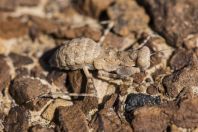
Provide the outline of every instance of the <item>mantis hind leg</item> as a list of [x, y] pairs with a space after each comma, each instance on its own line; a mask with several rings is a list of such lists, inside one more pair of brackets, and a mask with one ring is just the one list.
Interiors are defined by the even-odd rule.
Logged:
[[97, 92], [95, 86], [94, 87], [94, 82], [93, 77], [90, 73], [87, 66], [84, 66], [83, 69], [84, 73], [87, 78], [87, 90], [88, 94], [92, 94], [96, 96], [97, 96]]

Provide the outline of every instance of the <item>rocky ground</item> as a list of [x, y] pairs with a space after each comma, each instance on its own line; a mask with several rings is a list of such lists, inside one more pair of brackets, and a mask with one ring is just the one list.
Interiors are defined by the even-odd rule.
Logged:
[[[198, 132], [198, 1], [194, 0], [85, 0], [81, 1], [75, 0], [0, 0], [0, 131], [11, 132], [34, 132], [97, 131], [102, 131], [109, 132], [113, 131], [146, 132], [158, 132], [162, 131], [181, 132]], [[133, 83], [129, 88], [124, 85], [116, 85], [97, 77], [97, 70], [90, 71], [94, 77], [94, 86], [96, 87], [97, 97], [91, 97], [69, 96], [70, 92], [76, 95], [84, 93], [90, 94], [90, 90], [86, 86], [87, 82], [87, 78], [82, 70], [62, 70], [50, 66], [49, 61], [54, 53], [65, 41], [81, 37], [85, 37], [90, 38], [97, 42], [103, 37], [108, 24], [104, 24], [105, 21], [114, 22], [114, 25], [108, 34], [106, 35], [102, 46], [107, 49], [112, 48], [121, 51], [130, 49], [132, 44], [136, 45], [141, 43], [145, 35], [151, 36], [146, 45], [151, 49], [150, 64], [150, 68], [132, 75]]]

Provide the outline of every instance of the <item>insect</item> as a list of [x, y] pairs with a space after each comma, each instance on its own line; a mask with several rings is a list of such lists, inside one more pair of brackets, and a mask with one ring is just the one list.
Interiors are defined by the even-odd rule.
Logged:
[[[110, 81], [109, 80], [109, 78], [117, 79], [128, 80], [130, 86], [132, 83], [132, 81], [130, 76], [141, 71], [142, 70], [146, 70], [150, 65], [150, 50], [146, 45], [145, 47], [145, 43], [149, 40], [150, 36], [145, 39], [145, 40], [138, 48], [127, 51], [118, 51], [114, 49], [106, 49], [102, 48], [101, 43], [103, 41], [99, 41], [99, 43], [94, 42], [92, 39], [88, 38], [76, 38], [63, 44], [54, 54], [50, 61], [51, 66], [56, 68], [68, 70], [72, 70], [83, 69], [84, 72], [88, 80], [88, 83], [92, 84], [92, 92], [93, 90], [95, 96], [97, 95], [94, 87], [93, 80], [93, 78], [89, 71], [90, 70], [97, 70], [98, 72], [98, 77], [102, 79]], [[119, 82], [118, 86], [119, 85], [120, 85], [124, 82]]]

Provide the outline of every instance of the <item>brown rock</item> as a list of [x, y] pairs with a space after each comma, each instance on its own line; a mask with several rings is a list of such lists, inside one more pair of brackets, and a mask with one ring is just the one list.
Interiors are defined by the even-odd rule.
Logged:
[[106, 48], [115, 48], [119, 50], [123, 50], [131, 46], [131, 44], [135, 42], [135, 38], [125, 38], [112, 33], [109, 33], [105, 38], [104, 43], [103, 41], [103, 46]]
[[142, 73], [135, 73], [133, 76], [133, 81], [136, 83], [140, 84], [144, 79], [146, 75], [144, 72], [140, 72]]
[[20, 67], [15, 69], [16, 77], [28, 76], [29, 74], [29, 73], [28, 69], [23, 67]]
[[88, 124], [86, 120], [86, 117], [79, 107], [75, 105], [76, 106], [60, 107], [57, 109], [58, 114], [57, 117], [58, 115], [57, 119], [58, 118], [57, 126], [56, 130], [61, 132], [64, 131], [79, 131], [88, 132], [89, 130]]
[[43, 111], [41, 115], [42, 117], [43, 118], [49, 121], [51, 121], [53, 119], [54, 115], [54, 113], [56, 109], [57, 108], [61, 106], [69, 106], [73, 104], [71, 101], [69, 101], [61, 99], [57, 98], [59, 99], [56, 99], [52, 102], [48, 105], [50, 106], [46, 106], [48, 107]]
[[33, 67], [30, 72], [30, 75], [33, 77], [37, 78], [46, 79], [46, 75], [44, 74], [45, 70], [43, 68], [43, 66], [42, 68], [39, 64], [38, 66]]
[[26, 23], [22, 23], [20, 19], [21, 18], [8, 18], [4, 20], [0, 20], [0, 38], [7, 39], [16, 38], [26, 35], [28, 32], [28, 28]]
[[145, 107], [140, 108], [135, 111], [134, 114], [134, 119], [132, 121], [132, 125], [135, 132], [151, 131], [154, 132], [165, 131], [167, 128], [169, 124], [169, 118], [170, 118], [165, 112], [165, 110], [158, 107], [152, 106], [154, 107], [149, 107], [145, 106]]
[[66, 83], [67, 77], [67, 73], [66, 73], [62, 71], [54, 71], [56, 70], [52, 71], [47, 75], [47, 79], [52, 85], [52, 83], [58, 87], [62, 90], [65, 91], [66, 89]]
[[32, 25], [35, 29], [36, 30], [40, 31], [44, 33], [51, 34], [57, 34], [59, 27], [59, 25], [52, 21], [52, 20], [44, 18], [33, 16], [32, 16], [29, 18], [32, 23]]
[[8, 115], [5, 119], [5, 131], [8, 132], [27, 132], [28, 128], [28, 118], [29, 112], [23, 107], [16, 106], [16, 107], [11, 108], [11, 110], [10, 110]]
[[13, 65], [16, 67], [20, 67], [24, 65], [32, 64], [33, 62], [33, 61], [30, 57], [22, 55], [15, 53], [13, 53], [13, 52], [9, 54], [9, 56], [13, 62]]
[[190, 65], [190, 63], [192, 60], [192, 52], [184, 50], [185, 49], [179, 49], [181, 50], [176, 50], [176, 51], [173, 56], [172, 56], [170, 61], [170, 65], [173, 70], [177, 70], [181, 69], [186, 66]]
[[125, 122], [121, 122], [120, 118], [118, 116], [113, 109], [114, 108], [107, 108], [103, 109], [102, 111], [100, 111], [99, 115], [99, 119], [101, 124], [100, 124], [101, 126], [100, 127], [101, 131], [114, 132], [124, 131], [125, 132], [132, 132], [132, 130], [129, 124]]
[[88, 26], [84, 26], [82, 27], [77, 27], [73, 28], [67, 27], [61, 27], [60, 29], [60, 33], [56, 35], [58, 36], [56, 37], [62, 37], [71, 39], [79, 37], [87, 37], [93, 39], [94, 41], [98, 41], [100, 38], [102, 34], [100, 30], [100, 29], [95, 28], [95, 29], [92, 28]]
[[107, 7], [115, 0], [104, 0], [100, 1], [96, 0], [85, 0], [83, 3], [82, 1], [80, 5], [79, 3], [79, 7], [84, 9], [82, 10], [87, 14], [93, 17], [98, 18], [100, 16], [101, 12], [107, 9]]
[[83, 92], [81, 91], [84, 90], [85, 91], [86, 82], [85, 78], [87, 78], [82, 74], [83, 73], [79, 70], [75, 71], [72, 71], [68, 73], [68, 76], [69, 80], [74, 92], [77, 93]]
[[141, 34], [148, 26], [149, 18], [146, 14], [143, 8], [139, 6], [138, 5], [134, 0], [131, 1], [127, 0], [117, 0], [115, 4], [109, 8], [108, 9], [108, 15], [110, 18], [110, 19], [115, 21], [115, 25], [113, 29], [116, 33], [122, 36], [126, 36], [130, 34], [130, 33]]
[[42, 84], [40, 80], [26, 77], [18, 77], [20, 78], [15, 78], [13, 83], [10, 89], [10, 93], [11, 95], [15, 100], [17, 104], [23, 105], [30, 109], [33, 109], [38, 110], [43, 107], [44, 104], [46, 103], [47, 99], [39, 99], [39, 100], [36, 98], [43, 94], [49, 92], [49, 87], [43, 84]]
[[152, 95], [156, 95], [158, 93], [158, 89], [156, 85], [155, 84], [151, 84], [150, 87], [149, 85], [146, 91], [148, 94]]
[[34, 126], [29, 129], [30, 132], [53, 132], [55, 131], [51, 128], [49, 128], [43, 127], [37, 124], [37, 125]]
[[171, 45], [179, 47], [183, 42], [183, 41], [188, 35], [197, 33], [198, 31], [198, 19], [197, 15], [198, 9], [198, 1], [190, 0], [174, 0], [176, 1], [168, 0], [141, 0], [138, 1], [143, 4], [145, 6], [149, 13], [151, 17], [154, 28], [158, 33], [162, 34]]
[[35, 6], [39, 4], [40, 0], [17, 0], [18, 4], [24, 6]]
[[0, 3], [0, 10], [7, 11], [14, 11], [16, 6], [16, 1], [14, 0], [1, 0]]
[[165, 77], [164, 76], [163, 83], [164, 87], [165, 85], [165, 91], [167, 92], [168, 96], [172, 97], [176, 97], [180, 91], [184, 88], [193, 88], [193, 87], [198, 85], [197, 78], [198, 80], [198, 71], [197, 64], [198, 66], [197, 62], [198, 62], [196, 57], [194, 55], [193, 57], [193, 61], [191, 65], [182, 69], [182, 70], [174, 72], [174, 73]]
[[11, 79], [10, 70], [9, 72], [10, 68], [9, 65], [7, 63], [4, 59], [6, 59], [2, 56], [0, 56], [0, 91], [1, 91], [6, 88], [9, 84]]
[[193, 128], [198, 127], [198, 98], [196, 95], [195, 97], [187, 99], [183, 101], [179, 104], [179, 109], [174, 113], [173, 118], [173, 122], [176, 126], [184, 128]]
[[[85, 97], [84, 100], [77, 103], [86, 116], [89, 114], [94, 114], [94, 113], [98, 108], [98, 99], [95, 97]], [[89, 113], [92, 112], [93, 111], [93, 113]]]

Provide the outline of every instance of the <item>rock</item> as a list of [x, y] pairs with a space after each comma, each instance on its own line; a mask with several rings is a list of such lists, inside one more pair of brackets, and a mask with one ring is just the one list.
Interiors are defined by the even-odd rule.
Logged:
[[136, 94], [132, 93], [128, 95], [126, 100], [125, 103], [126, 104], [125, 109], [126, 112], [134, 111], [136, 109], [145, 105], [159, 105], [161, 102], [161, 100], [159, 96], [152, 96], [140, 93]]
[[22, 55], [15, 53], [13, 53], [13, 52], [9, 54], [9, 56], [13, 62], [13, 65], [16, 67], [20, 67], [24, 65], [32, 64], [33, 62], [33, 61], [30, 57]]
[[197, 15], [198, 9], [198, 2], [193, 0], [174, 0], [176, 1], [168, 0], [139, 0], [140, 3], [143, 4], [148, 11], [149, 15], [150, 15], [153, 26], [156, 31], [165, 37], [169, 44], [174, 45], [172, 46], [180, 47], [182, 44], [185, 38], [189, 35], [198, 33], [198, 19]]
[[0, 3], [0, 10], [7, 11], [14, 11], [16, 6], [16, 1], [14, 0], [1, 0]]
[[35, 78], [46, 79], [46, 77], [45, 72], [46, 72], [43, 68], [43, 66], [42, 68], [39, 64], [38, 66], [33, 67], [30, 72], [30, 76], [34, 77]]
[[21, 19], [19, 18], [14, 18], [8, 17], [10, 18], [0, 20], [0, 28], [1, 26], [0, 33], [0, 38], [5, 39], [18, 38], [24, 36], [28, 34], [28, 27], [26, 23], [21, 22]]
[[84, 74], [83, 76], [83, 73], [79, 70], [74, 71], [68, 72], [68, 79], [72, 88], [72, 90], [69, 90], [74, 92], [76, 93], [85, 92], [86, 86], [86, 78]]
[[39, 101], [38, 98], [36, 98], [43, 94], [45, 94], [49, 92], [49, 89], [47, 85], [42, 84], [40, 80], [28, 77], [18, 77], [20, 78], [15, 78], [12, 85], [10, 89], [10, 93], [12, 97], [13, 97], [17, 104], [26, 106], [27, 108], [31, 109], [38, 110], [43, 107], [43, 106], [46, 102], [49, 99], [39, 98]]
[[37, 33], [38, 31], [48, 34], [57, 34], [57, 33], [59, 29], [59, 25], [53, 21], [46, 18], [39, 17], [35, 16], [30, 16], [29, 18], [32, 23], [32, 25], [35, 29], [33, 30], [38, 30]]
[[57, 108], [60, 106], [68, 106], [72, 105], [72, 102], [70, 101], [65, 100], [61, 99], [56, 99], [51, 103], [50, 104], [46, 109], [46, 111], [45, 109], [41, 116], [45, 119], [51, 121], [53, 119], [55, 110]]
[[57, 131], [61, 131], [59, 132], [66, 131], [79, 131], [88, 132], [89, 130], [88, 124], [86, 120], [86, 117], [79, 107], [76, 105], [72, 106], [64, 107], [59, 107], [57, 110], [57, 128], [56, 126]]
[[112, 33], [108, 33], [110, 34], [107, 34], [103, 43], [103, 46], [106, 48], [113, 48], [117, 49], [121, 51], [131, 46], [131, 44], [135, 42], [135, 38], [134, 37], [128, 38], [130, 37], [126, 38]]
[[45, 127], [43, 127], [37, 124], [37, 125], [34, 126], [29, 129], [30, 132], [54, 132], [54, 129]]
[[166, 114], [165, 110], [155, 106], [150, 107], [146, 106], [141, 108], [140, 108], [135, 111], [133, 116], [134, 118], [131, 123], [134, 131], [136, 132], [151, 131], [153, 132], [166, 131], [167, 128], [169, 124], [170, 120], [170, 119], [169, 115]]
[[47, 80], [51, 83], [49, 84], [53, 84], [60, 88], [61, 90], [66, 91], [66, 87], [67, 73], [66, 73], [62, 71], [52, 70], [54, 71], [51, 71], [47, 76]]
[[95, 115], [95, 113], [98, 109], [98, 101], [97, 97], [86, 97], [82, 100], [84, 101], [81, 101], [77, 102], [77, 104], [81, 109], [85, 115], [86, 115], [88, 119], [91, 119], [91, 117], [94, 113]]
[[169, 97], [176, 97], [180, 92], [183, 88], [192, 88], [197, 86], [198, 84], [197, 80], [198, 78], [198, 67], [197, 69], [198, 62], [197, 58], [194, 56], [193, 55], [193, 60], [189, 66], [182, 69], [183, 70], [176, 71], [174, 72], [170, 75], [165, 76], [162, 83], [163, 83], [166, 92]]
[[198, 97], [196, 96], [194, 97], [190, 97], [187, 99], [182, 101], [179, 105], [179, 109], [174, 113], [173, 118], [173, 122], [176, 126], [184, 128], [194, 128], [198, 127]]
[[39, 4], [40, 0], [33, 0], [35, 1], [29, 0], [17, 0], [18, 4], [22, 6], [37, 6]]
[[91, 26], [84, 26], [71, 28], [66, 26], [65, 27], [61, 27], [59, 33], [55, 35], [60, 38], [67, 38], [72, 39], [80, 37], [87, 37], [93, 39], [95, 41], [99, 41], [100, 38], [102, 34], [100, 30], [101, 29], [95, 28], [96, 29], [89, 27]]
[[132, 0], [131, 1], [127, 0], [117, 0], [115, 3], [115, 4], [108, 8], [108, 9], [107, 13], [111, 20], [114, 21], [115, 21], [115, 25], [113, 29], [116, 33], [122, 36], [127, 36], [132, 33], [133, 33], [136, 35], [138, 35], [147, 30], [148, 28], [149, 17], [146, 14], [143, 8], [138, 5], [136, 1]]
[[23, 67], [20, 67], [15, 69], [16, 77], [28, 76], [29, 74], [29, 72], [27, 68]]
[[4, 90], [10, 83], [11, 79], [10, 70], [10, 68], [6, 61], [4, 56], [0, 56], [0, 91]]
[[99, 122], [103, 124], [99, 124], [102, 125], [98, 128], [101, 128], [97, 131], [113, 132], [115, 131], [117, 132], [121, 131], [128, 132], [132, 132], [132, 130], [130, 126], [127, 122], [121, 122], [120, 118], [118, 116], [113, 109], [114, 108], [107, 108], [103, 109], [103, 110], [99, 112]]
[[181, 50], [176, 50], [176, 51], [173, 56], [172, 56], [170, 61], [170, 65], [173, 70], [178, 70], [183, 68], [189, 65], [190, 65], [190, 64], [192, 61], [192, 56], [193, 58], [192, 52], [184, 50], [185, 49], [179, 49]]
[[150, 84], [152, 85], [148, 86], [146, 92], [151, 95], [157, 95], [155, 94], [159, 93], [158, 87], [154, 84]]
[[8, 115], [5, 119], [5, 131], [8, 132], [27, 132], [28, 128], [28, 118], [29, 112], [23, 107], [16, 106], [16, 107], [11, 108], [11, 110], [10, 110]]
[[79, 8], [83, 9], [84, 12], [89, 15], [96, 18], [99, 18], [102, 12], [106, 10], [114, 0], [104, 0], [100, 1], [96, 0], [85, 0], [83, 3], [82, 1], [80, 5], [79, 3]]
[[133, 82], [138, 83], [136, 84], [140, 84], [144, 81], [146, 74], [147, 73], [142, 72], [138, 73], [134, 73], [136, 74], [132, 75], [133, 77]]

